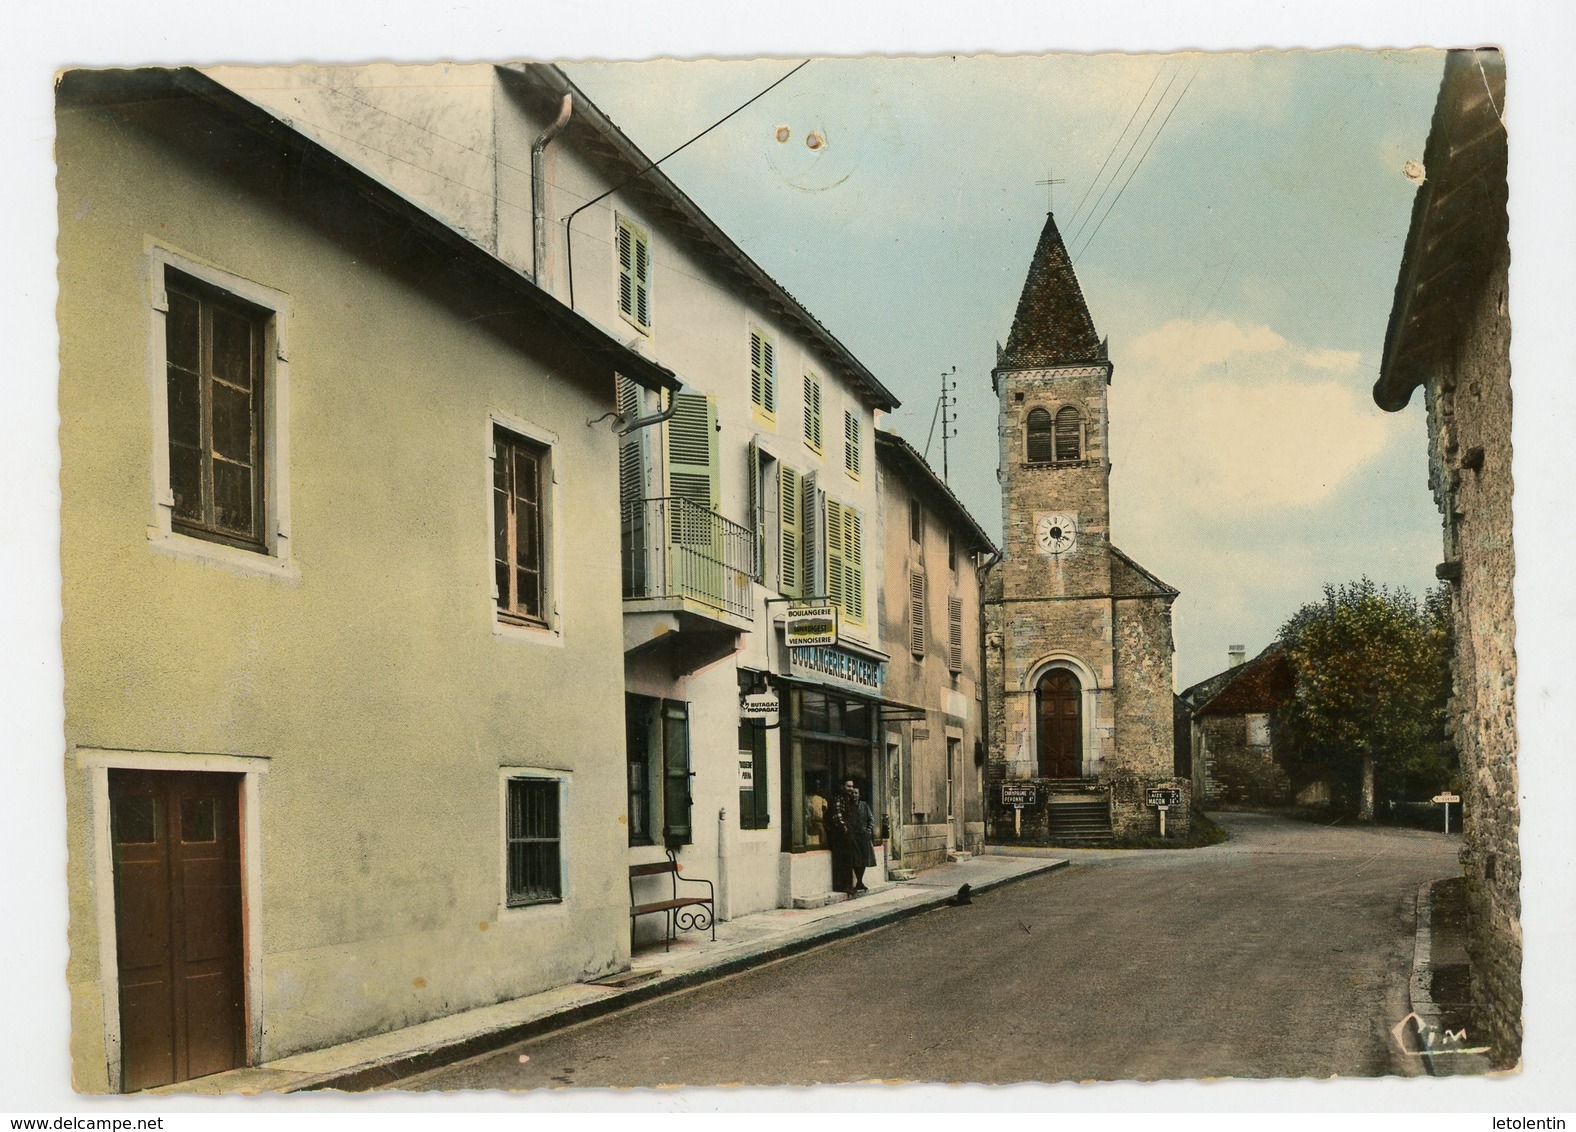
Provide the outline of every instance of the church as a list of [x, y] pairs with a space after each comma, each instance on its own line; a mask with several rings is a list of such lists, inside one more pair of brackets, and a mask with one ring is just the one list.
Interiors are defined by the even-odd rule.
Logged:
[[1107, 391], [1114, 373], [1106, 342], [1098, 336], [1054, 216], [1048, 216], [1032, 259], [1005, 349], [999, 346], [991, 382], [998, 398], [1004, 553], [985, 584], [987, 688], [991, 688], [986, 773], [989, 840], [998, 843], [1124, 839], [1188, 833], [1190, 785], [1175, 773], [1172, 605], [1179, 593], [1113, 546], [1109, 485], [1111, 469]]

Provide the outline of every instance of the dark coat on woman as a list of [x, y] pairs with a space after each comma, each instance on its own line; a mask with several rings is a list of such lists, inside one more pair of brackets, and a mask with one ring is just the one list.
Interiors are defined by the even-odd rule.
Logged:
[[858, 868], [875, 867], [876, 861], [873, 847], [875, 833], [873, 811], [857, 794], [844, 789], [838, 793], [832, 809], [832, 823], [835, 834], [841, 842], [841, 846], [851, 867]]

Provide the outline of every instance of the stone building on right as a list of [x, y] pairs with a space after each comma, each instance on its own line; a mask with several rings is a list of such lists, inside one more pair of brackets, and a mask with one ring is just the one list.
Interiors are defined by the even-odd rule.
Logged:
[[1508, 307], [1507, 135], [1503, 124], [1505, 68], [1498, 50], [1450, 51], [1424, 154], [1425, 178], [1417, 193], [1393, 302], [1375, 400], [1386, 411], [1400, 411], [1421, 386], [1428, 419], [1430, 484], [1443, 519], [1444, 555], [1436, 573], [1451, 584], [1455, 634], [1451, 725], [1463, 768], [1465, 825], [1461, 862], [1469, 899], [1469, 944], [1474, 996], [1496, 1068], [1519, 1061], [1522, 1029], [1520, 882], [1514, 689], [1511, 403]]

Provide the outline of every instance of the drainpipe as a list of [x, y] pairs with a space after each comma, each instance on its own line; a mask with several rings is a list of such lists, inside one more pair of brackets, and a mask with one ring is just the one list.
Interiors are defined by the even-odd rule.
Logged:
[[717, 902], [714, 911], [718, 919], [726, 921], [731, 919], [731, 890], [729, 882], [729, 842], [725, 807], [718, 810], [717, 843]]
[[547, 252], [544, 156], [545, 149], [569, 121], [573, 109], [572, 95], [567, 93], [563, 97], [559, 115], [536, 139], [531, 150], [530, 161], [532, 192], [533, 234], [533, 282], [540, 286], [543, 266]]

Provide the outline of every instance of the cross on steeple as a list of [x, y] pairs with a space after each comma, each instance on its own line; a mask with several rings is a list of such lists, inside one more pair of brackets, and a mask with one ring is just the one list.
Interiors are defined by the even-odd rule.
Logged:
[[1052, 175], [1052, 170], [1048, 167], [1046, 179], [1036, 181], [1035, 184], [1039, 185], [1043, 185], [1047, 187], [1047, 212], [1053, 212], [1053, 193], [1055, 185], [1065, 183], [1065, 179], [1055, 178]]

